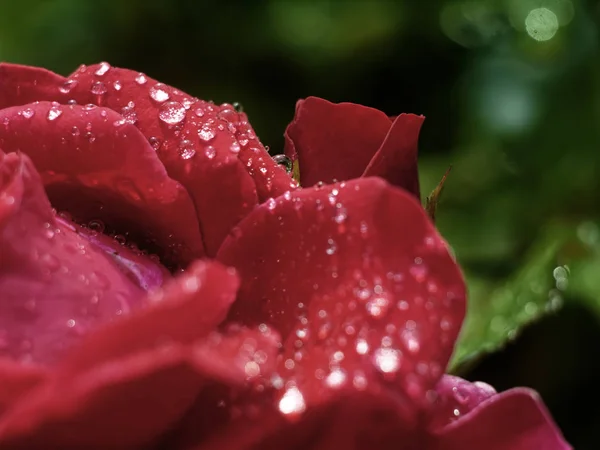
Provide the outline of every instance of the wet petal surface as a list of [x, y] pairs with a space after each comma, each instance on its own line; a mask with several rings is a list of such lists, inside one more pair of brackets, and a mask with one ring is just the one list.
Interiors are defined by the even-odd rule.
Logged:
[[0, 146], [5, 151], [21, 151], [29, 156], [40, 173], [52, 205], [61, 212], [67, 212], [80, 223], [89, 224], [100, 232], [110, 231], [160, 254], [161, 258], [170, 265], [185, 265], [195, 258], [204, 254], [200, 229], [193, 204], [186, 190], [177, 182], [170, 178], [148, 142], [135, 126], [128, 124], [120, 124], [121, 116], [110, 109], [40, 102], [0, 110]]
[[270, 324], [284, 336], [285, 349], [280, 368], [280, 380], [273, 383], [280, 388], [279, 410], [288, 416], [302, 413], [310, 404], [321, 402], [343, 390], [364, 390], [383, 382], [396, 386], [396, 392], [418, 405], [425, 401], [425, 393], [437, 383], [450, 356], [464, 313], [464, 283], [458, 268], [421, 207], [412, 196], [376, 178], [365, 178], [345, 183], [299, 191], [265, 203], [244, 220], [222, 247], [217, 259], [237, 268], [242, 280], [239, 296], [228, 318], [250, 324]]
[[506, 449], [517, 450], [543, 449], [552, 450], [570, 450], [571, 446], [565, 442], [557, 426], [553, 421], [538, 395], [533, 391], [523, 388], [516, 388], [488, 398], [470, 412], [439, 431], [429, 447], [435, 450], [456, 450], [468, 448], [485, 448], [491, 450], [502, 450]]
[[126, 277], [99, 249], [61, 222], [57, 221], [46, 196], [39, 176], [28, 157], [22, 154], [11, 153], [7, 155], [0, 154], [0, 275], [0, 354], [22, 361], [49, 363], [54, 362], [75, 342], [90, 329], [143, 305], [143, 291]]

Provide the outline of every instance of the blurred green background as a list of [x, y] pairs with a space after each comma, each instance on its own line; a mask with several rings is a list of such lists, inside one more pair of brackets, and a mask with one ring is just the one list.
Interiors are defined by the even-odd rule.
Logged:
[[[80, 64], [105, 60], [114, 65], [136, 69], [205, 99], [242, 103], [262, 141], [276, 154], [283, 150], [282, 132], [293, 116], [295, 100], [310, 95], [373, 106], [388, 113], [413, 112], [427, 116], [421, 135], [420, 158], [423, 193], [432, 190], [450, 163], [454, 166], [438, 211], [438, 227], [451, 244], [469, 279], [471, 308], [452, 369], [466, 378], [484, 380], [501, 389], [523, 384], [539, 390], [568, 439], [578, 449], [598, 449], [600, 418], [600, 285], [600, 4], [597, 0], [471, 0], [271, 1], [113, 0], [0, 0], [0, 60], [44, 66], [66, 75]], [[487, 356], [480, 353], [503, 348]]]

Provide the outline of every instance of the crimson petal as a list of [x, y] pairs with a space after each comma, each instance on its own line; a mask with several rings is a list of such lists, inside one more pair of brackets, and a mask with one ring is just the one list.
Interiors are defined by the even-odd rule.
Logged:
[[234, 422], [212, 438], [195, 446], [175, 447], [184, 450], [216, 450], [220, 449], [237, 450], [277, 450], [285, 448], [291, 450], [326, 450], [349, 449], [357, 450], [384, 449], [422, 450], [420, 443], [422, 439], [421, 431], [403, 421], [392, 398], [362, 393], [353, 393], [334, 402], [318, 406], [310, 410], [300, 420], [288, 421], [272, 410], [265, 411], [253, 418], [245, 417]]
[[[266, 178], [259, 170], [262, 165], [250, 160], [246, 153], [257, 153], [268, 156], [261, 144], [254, 144], [255, 150], [241, 152], [235, 131], [230, 130], [230, 117], [239, 120], [239, 115], [229, 107], [224, 108], [199, 100], [144, 75], [127, 69], [113, 68], [106, 63], [91, 66], [82, 66], [66, 79], [44, 69], [10, 64], [0, 64], [0, 106], [5, 107], [25, 104], [35, 100], [53, 100], [64, 104], [74, 101], [80, 104], [94, 104], [107, 107], [122, 115], [122, 124], [135, 124], [156, 150], [170, 177], [180, 182], [188, 191], [194, 203], [202, 231], [206, 252], [213, 256], [230, 229], [257, 204], [257, 192], [273, 191], [272, 196], [282, 190], [285, 183], [278, 172], [268, 173]], [[246, 156], [241, 161], [240, 152]], [[221, 204], [215, 211], [214, 204]], [[255, 172], [251, 178], [247, 172]], [[248, 140], [257, 138], [252, 134]]]
[[19, 362], [7, 359], [0, 359], [0, 416], [17, 400], [27, 392], [45, 380], [48, 376], [48, 369], [34, 365], [25, 365]]
[[306, 404], [322, 401], [338, 389], [364, 389], [381, 376], [395, 382], [403, 393], [416, 402], [424, 401], [425, 392], [433, 387], [441, 375], [450, 355], [464, 315], [465, 286], [460, 271], [422, 208], [410, 194], [392, 187], [379, 178], [364, 178], [322, 188], [305, 189], [287, 194], [261, 206], [246, 218], [223, 245], [216, 258], [239, 269], [243, 283], [228, 319], [248, 324], [269, 323], [283, 335], [287, 357], [280, 373], [289, 386], [298, 386], [298, 391], [285, 391], [289, 397], [279, 409], [289, 414], [300, 413]]
[[27, 361], [52, 362], [69, 346], [92, 326], [112, 319], [132, 307], [138, 306], [142, 300], [142, 291], [125, 277], [103, 253], [76, 232], [56, 221], [39, 176], [26, 155], [13, 153], [6, 155], [0, 154], [0, 325], [6, 345], [0, 349], [3, 355]]
[[229, 110], [191, 97], [184, 93], [137, 72], [119, 68], [111, 68], [105, 63], [77, 69], [68, 79], [75, 84], [69, 94], [80, 103], [92, 103], [108, 107], [122, 114], [125, 120], [135, 124], [157, 150], [158, 155], [171, 177], [177, 180], [185, 186], [194, 202], [202, 230], [206, 252], [213, 256], [230, 229], [257, 204], [256, 187], [239, 158], [240, 145], [235, 136], [229, 129]]
[[92, 367], [104, 360], [114, 359], [150, 348], [162, 343], [189, 343], [196, 339], [208, 335], [225, 318], [230, 306], [234, 301], [239, 282], [237, 277], [232, 269], [227, 269], [219, 264], [196, 261], [183, 273], [169, 282], [162, 288], [149, 293], [146, 307], [134, 314], [100, 328], [90, 335], [61, 362], [61, 370], [74, 371]]
[[564, 439], [539, 397], [534, 391], [524, 388], [516, 388], [490, 397], [470, 412], [438, 431], [429, 448], [433, 450], [456, 450], [473, 449], [502, 450], [506, 449], [517, 450], [542, 449], [547, 450], [568, 450], [572, 448]]
[[401, 114], [395, 118], [385, 139], [365, 170], [363, 176], [379, 176], [396, 186], [401, 187], [414, 194], [416, 198], [420, 198], [420, 191], [417, 166], [419, 132], [425, 117], [411, 114]]
[[169, 178], [162, 164], [145, 138], [133, 124], [121, 123], [122, 117], [110, 109], [75, 105], [64, 106], [45, 102], [36, 103], [0, 110], [0, 144], [6, 151], [22, 151], [30, 157], [41, 175], [52, 205], [59, 210], [69, 212], [80, 222], [100, 220], [112, 229], [122, 233], [127, 231], [136, 243], [153, 243], [153, 251], [159, 251], [165, 262], [184, 265], [204, 253], [198, 222], [193, 204], [186, 190], [177, 182]]
[[360, 177], [384, 140], [392, 123], [384, 113], [375, 109], [351, 103], [343, 103], [335, 104], [317, 97], [310, 97], [297, 101], [295, 117], [285, 131], [286, 144], [285, 152], [291, 159], [298, 159], [300, 168], [300, 179], [303, 186], [311, 186], [319, 182], [329, 183], [335, 180], [341, 181]]
[[189, 271], [173, 280], [160, 291], [150, 294], [150, 307], [98, 330], [92, 334], [59, 365], [53, 377], [29, 393], [0, 419], [0, 447], [5, 448], [36, 448], [49, 443], [59, 448], [114, 448], [114, 436], [119, 435], [119, 448], [132, 448], [153, 441], [179, 421], [203, 389], [213, 390], [216, 385], [240, 387], [260, 375], [269, 376], [278, 346], [277, 336], [246, 329], [232, 329], [224, 335], [209, 331], [223, 318], [236, 290], [237, 282], [233, 272], [219, 265], [198, 262]]
[[4, 449], [43, 448], [77, 449], [86, 448], [137, 448], [154, 441], [173, 426], [193, 403], [199, 392], [204, 389], [213, 389], [214, 383], [241, 386], [249, 380], [245, 365], [254, 361], [254, 354], [247, 351], [246, 340], [254, 341], [254, 352], [263, 351], [272, 359], [275, 348], [272, 339], [263, 337], [260, 333], [246, 330], [238, 334], [213, 336], [189, 346], [179, 344], [140, 352], [96, 366], [75, 376], [56, 377], [32, 391], [0, 419], [0, 446]]
[[294, 120], [288, 125], [285, 134], [286, 145], [285, 150], [288, 156], [299, 161], [300, 177], [303, 186], [311, 186], [320, 181], [327, 183], [357, 178], [361, 176], [380, 176], [392, 184], [406, 189], [419, 199], [419, 191], [417, 165], [417, 149], [418, 137], [423, 117], [410, 114], [402, 114], [392, 119], [376, 109], [350, 103], [335, 104], [315, 96], [297, 102]]

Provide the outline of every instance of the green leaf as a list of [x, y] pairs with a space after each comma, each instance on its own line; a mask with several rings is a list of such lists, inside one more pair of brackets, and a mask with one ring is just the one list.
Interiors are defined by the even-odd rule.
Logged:
[[469, 294], [466, 319], [450, 367], [451, 372], [461, 372], [484, 355], [502, 348], [507, 342], [514, 340], [523, 327], [547, 313], [554, 312], [562, 305], [564, 289], [568, 283], [569, 267], [564, 265], [568, 259], [569, 244], [575, 240], [575, 227], [555, 224], [549, 227], [540, 240], [532, 246], [521, 268], [502, 286], [495, 285], [484, 280], [468, 277]]

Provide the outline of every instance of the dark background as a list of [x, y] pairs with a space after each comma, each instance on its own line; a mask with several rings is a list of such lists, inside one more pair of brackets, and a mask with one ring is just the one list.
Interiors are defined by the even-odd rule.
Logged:
[[600, 325], [600, 190], [600, 36], [600, 3], [596, 0], [486, 0], [464, 1], [436, 0], [307, 1], [63, 0], [0, 0], [0, 60], [44, 66], [66, 75], [82, 63], [106, 62], [138, 70], [204, 99], [242, 103], [262, 141], [278, 154], [283, 148], [282, 132], [293, 116], [295, 100], [311, 95], [374, 106], [391, 115], [407, 111], [426, 115], [420, 143], [422, 191], [431, 191], [449, 164], [454, 164], [438, 214], [438, 226], [454, 249], [467, 274], [474, 305], [494, 301], [492, 292], [510, 283], [511, 289], [529, 289], [547, 297], [549, 292], [534, 289], [531, 278], [520, 277], [532, 247], [546, 248], [559, 240], [555, 225], [574, 233], [580, 243], [576, 250], [557, 252], [552, 265], [566, 264], [570, 276], [551, 312], [516, 336], [489, 317], [475, 317], [511, 338], [505, 349], [459, 370], [465, 378], [485, 380], [500, 390], [521, 384], [539, 390], [568, 439], [578, 449], [597, 449], [600, 420]]

